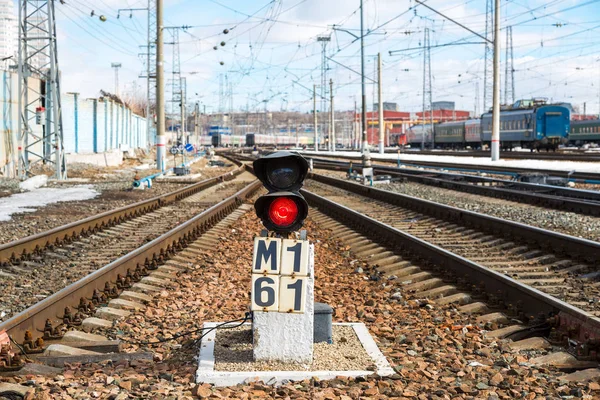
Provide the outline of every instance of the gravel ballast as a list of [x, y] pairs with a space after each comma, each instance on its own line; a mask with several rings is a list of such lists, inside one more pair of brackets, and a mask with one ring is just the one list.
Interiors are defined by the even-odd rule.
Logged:
[[250, 326], [245, 326], [235, 329], [218, 331], [215, 340], [215, 371], [364, 371], [375, 366], [362, 346], [352, 327], [346, 326], [332, 326], [333, 344], [321, 343], [314, 344], [314, 356], [312, 365], [306, 365], [275, 362], [253, 362], [252, 333]]
[[[378, 185], [377, 188], [391, 191], [472, 211], [497, 217], [562, 233], [595, 241], [600, 241], [600, 218], [569, 212], [545, 208], [529, 204], [467, 193], [411, 182], [395, 182], [388, 185]], [[345, 179], [345, 172], [340, 172], [324, 170], [317, 170], [318, 173], [340, 179]]]
[[[333, 232], [321, 229], [313, 222], [307, 221], [306, 228], [315, 247], [315, 301], [327, 303], [334, 308], [333, 322], [362, 322], [366, 324], [382, 352], [396, 371], [394, 375], [385, 378], [374, 375], [364, 378], [349, 379], [340, 377], [329, 381], [307, 379], [274, 387], [258, 382], [226, 388], [194, 383], [199, 346], [194, 335], [158, 344], [124, 343], [126, 351], [150, 350], [155, 354], [153, 362], [138, 361], [67, 366], [61, 375], [49, 377], [35, 375], [0, 379], [16, 383], [26, 383], [35, 389], [37, 399], [169, 399], [215, 398], [256, 399], [270, 398], [295, 399], [437, 399], [554, 399], [600, 395], [600, 390], [594, 382], [570, 383], [560, 381], [561, 373], [551, 368], [535, 368], [528, 365], [529, 359], [545, 352], [521, 353], [510, 350], [503, 341], [489, 339], [471, 316], [459, 313], [453, 306], [438, 306], [400, 291], [401, 283], [396, 280], [373, 280], [368, 277], [375, 271], [353, 257], [348, 247], [331, 238]], [[205, 322], [228, 321], [241, 318], [248, 309], [251, 272], [253, 238], [263, 228], [252, 212], [239, 219], [211, 251], [198, 254], [187, 272], [182, 275], [174, 286], [163, 290], [148, 303], [146, 310], [133, 312], [131, 316], [116, 323], [110, 330], [96, 332], [112, 338], [119, 337], [129, 341], [146, 342], [201, 328]], [[354, 273], [359, 266], [365, 273]]]

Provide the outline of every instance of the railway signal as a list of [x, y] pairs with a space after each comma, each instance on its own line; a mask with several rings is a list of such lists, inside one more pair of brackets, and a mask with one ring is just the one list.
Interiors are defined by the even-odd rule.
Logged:
[[270, 193], [259, 198], [255, 203], [256, 213], [267, 230], [279, 233], [287, 233], [295, 231], [301, 228], [308, 213], [308, 204], [299, 192], [307, 175], [308, 169], [308, 163], [301, 155], [285, 151], [280, 151], [260, 158], [253, 163], [255, 174]]

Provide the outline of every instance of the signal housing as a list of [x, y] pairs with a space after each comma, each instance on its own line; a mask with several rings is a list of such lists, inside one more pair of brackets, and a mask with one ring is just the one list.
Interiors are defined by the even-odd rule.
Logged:
[[[297, 192], [303, 185], [308, 172], [308, 163], [302, 156], [286, 151], [279, 151], [260, 158], [253, 163], [254, 171], [257, 177], [269, 191], [269, 194], [260, 197], [255, 203], [256, 213], [267, 230], [279, 233], [289, 233], [300, 229], [303, 225], [304, 221], [308, 214], [308, 205], [305, 199]], [[290, 201], [281, 201], [285, 199]]]

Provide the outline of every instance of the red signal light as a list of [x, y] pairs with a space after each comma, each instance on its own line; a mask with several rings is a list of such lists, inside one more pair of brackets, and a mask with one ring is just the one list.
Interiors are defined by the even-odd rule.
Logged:
[[289, 198], [285, 197], [276, 198], [270, 205], [268, 211], [269, 219], [278, 227], [287, 227], [292, 225], [296, 220], [298, 216], [298, 207], [295, 201]]

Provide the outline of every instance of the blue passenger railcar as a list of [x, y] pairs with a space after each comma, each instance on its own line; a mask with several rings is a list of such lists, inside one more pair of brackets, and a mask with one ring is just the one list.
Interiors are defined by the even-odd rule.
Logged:
[[[519, 101], [511, 109], [501, 111], [500, 120], [500, 145], [502, 149], [511, 149], [518, 146], [523, 148], [536, 149], [556, 149], [559, 144], [567, 143], [570, 126], [570, 112], [568, 108], [560, 105], [546, 105], [542, 103]], [[487, 113], [482, 116], [482, 142], [490, 147], [492, 132], [492, 113]]]

